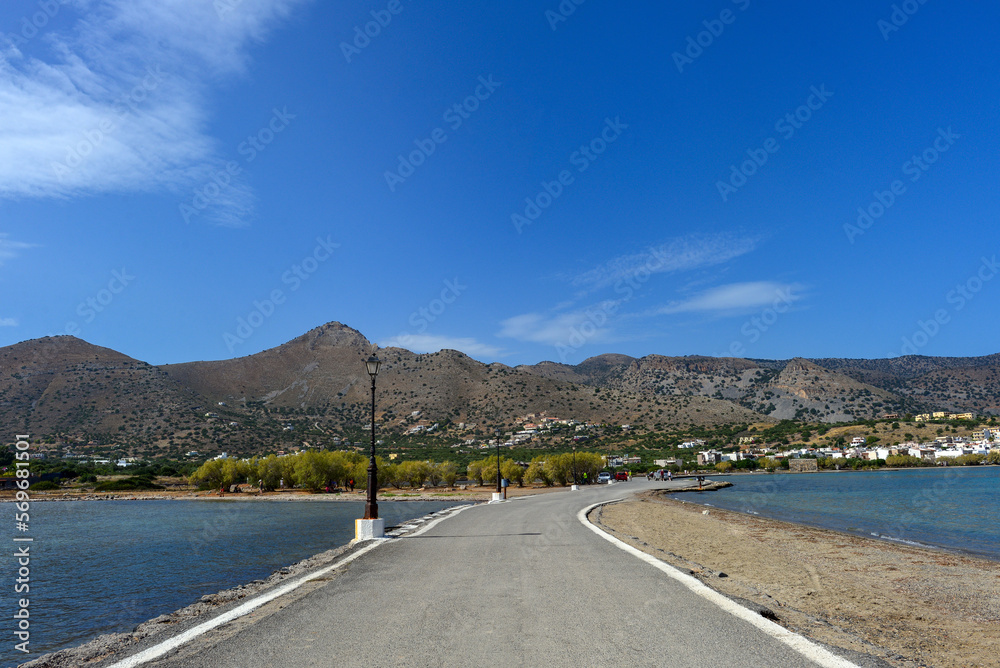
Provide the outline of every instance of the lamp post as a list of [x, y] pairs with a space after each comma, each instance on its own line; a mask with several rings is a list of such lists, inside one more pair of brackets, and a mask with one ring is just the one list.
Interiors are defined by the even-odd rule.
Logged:
[[377, 490], [377, 465], [375, 455], [376, 438], [375, 421], [375, 401], [376, 379], [381, 362], [374, 353], [366, 360], [367, 371], [371, 378], [372, 405], [371, 418], [371, 445], [370, 460], [368, 470], [367, 497], [363, 519], [368, 520], [378, 519]]
[[501, 493], [500, 452], [500, 436], [501, 432], [498, 426], [495, 431], [497, 454], [497, 472], [496, 491], [498, 498]]
[[573, 465], [574, 485], [578, 484], [577, 476], [576, 457], [576, 446], [573, 446]]

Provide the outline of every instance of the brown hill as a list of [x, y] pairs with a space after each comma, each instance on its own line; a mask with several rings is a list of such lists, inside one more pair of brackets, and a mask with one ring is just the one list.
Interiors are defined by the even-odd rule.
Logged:
[[[454, 349], [421, 355], [399, 348], [389, 348], [378, 351], [383, 364], [377, 380], [377, 407], [389, 426], [406, 426], [415, 410], [429, 422], [512, 424], [514, 417], [538, 412], [585, 421], [620, 423], [662, 421], [674, 424], [712, 424], [719, 420], [747, 421], [761, 419], [747, 410], [726, 404], [705, 403], [697, 412], [672, 401], [647, 406], [645, 396], [628, 390], [601, 393], [563, 378], [550, 378], [500, 364], [485, 365]], [[370, 398], [370, 380], [363, 365], [372, 348], [370, 342], [355, 330], [340, 323], [328, 323], [275, 348], [250, 356], [231, 360], [170, 365], [162, 367], [172, 378], [215, 401], [264, 403], [270, 407], [301, 411], [340, 427], [348, 423], [363, 424]]]
[[[932, 358], [917, 356], [883, 360], [756, 360], [731, 358], [600, 355], [573, 366], [548, 362], [527, 366], [485, 365], [453, 349], [422, 356], [397, 347], [378, 351], [384, 364], [377, 383], [379, 417], [385, 427], [402, 430], [415, 424], [513, 426], [516, 417], [537, 413], [595, 423], [630, 424], [654, 429], [795, 419], [832, 422], [938, 409], [1000, 414], [1000, 355], [976, 358]], [[188, 450], [245, 452], [280, 448], [304, 442], [329, 443], [335, 434], [352, 434], [356, 440], [369, 418], [370, 380], [363, 365], [373, 346], [359, 331], [333, 321], [275, 348], [233, 360], [155, 366], [72, 337], [45, 337], [0, 349], [0, 416], [14, 433], [28, 433], [74, 449], [89, 441], [108, 454], [138, 452], [179, 456]]]
[[[888, 412], [900, 412], [912, 405], [923, 405], [907, 400], [908, 396], [875, 386], [801, 358], [785, 361], [714, 358], [701, 356], [669, 357], [651, 355], [639, 359], [618, 357], [612, 361], [603, 356], [586, 361], [575, 367], [550, 363], [521, 367], [535, 374], [574, 379], [578, 382], [622, 391], [673, 396], [700, 396], [730, 401], [750, 410], [777, 419], [797, 419], [833, 422], [872, 418]], [[905, 384], [905, 380], [899, 379], [896, 384]]]
[[197, 421], [197, 411], [206, 403], [203, 397], [173, 380], [160, 369], [112, 350], [96, 346], [71, 336], [57, 336], [27, 341], [0, 349], [0, 419], [14, 432], [50, 436], [51, 440], [77, 444], [92, 441], [107, 443], [155, 442], [177, 432], [192, 429]]

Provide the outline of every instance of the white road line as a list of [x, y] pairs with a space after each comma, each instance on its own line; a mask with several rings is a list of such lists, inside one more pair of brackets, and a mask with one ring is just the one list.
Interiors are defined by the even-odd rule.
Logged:
[[386, 540], [376, 540], [343, 559], [320, 570], [270, 591], [227, 612], [194, 627], [176, 636], [116, 663], [108, 668], [132, 668], [160, 657], [196, 637], [247, 614], [257, 608], [283, 595], [356, 559], [388, 541]]
[[[343, 559], [319, 570], [311, 573], [300, 579], [286, 584], [248, 601], [233, 609], [134, 655], [113, 664], [108, 668], [132, 668], [160, 657], [202, 634], [245, 615], [267, 603], [307, 583], [349, 563], [366, 553], [390, 541], [391, 539], [376, 540]], [[404, 537], [416, 536], [425, 532], [440, 522], [473, 506], [461, 506], [425, 524], [420, 530]]]
[[447, 514], [437, 518], [425, 524], [422, 528], [415, 532], [403, 536], [403, 538], [408, 538], [418, 536], [424, 533], [442, 521], [474, 506], [470, 505], [467, 505], [458, 507]]
[[822, 647], [791, 631], [732, 601], [695, 578], [632, 546], [605, 532], [588, 520], [587, 514], [596, 507], [623, 500], [618, 499], [589, 505], [577, 514], [579, 521], [598, 535], [625, 551], [658, 569], [668, 576], [684, 585], [693, 592], [718, 606], [727, 612], [751, 624], [824, 668], [859, 668], [856, 664], [836, 655]]

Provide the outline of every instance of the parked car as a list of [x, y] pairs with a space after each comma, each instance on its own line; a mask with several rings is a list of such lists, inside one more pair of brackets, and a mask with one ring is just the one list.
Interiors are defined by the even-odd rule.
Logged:
[[611, 479], [611, 472], [603, 471], [599, 472], [597, 480], [598, 484], [608, 483]]
[[629, 477], [627, 472], [623, 471], [619, 471], [614, 474], [615, 481], [628, 481]]

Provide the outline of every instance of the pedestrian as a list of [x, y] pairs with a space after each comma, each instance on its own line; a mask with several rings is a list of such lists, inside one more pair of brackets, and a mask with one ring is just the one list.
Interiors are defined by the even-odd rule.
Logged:
[[349, 491], [352, 492], [354, 491], [355, 482], [353, 478], [349, 478], [348, 483]]

